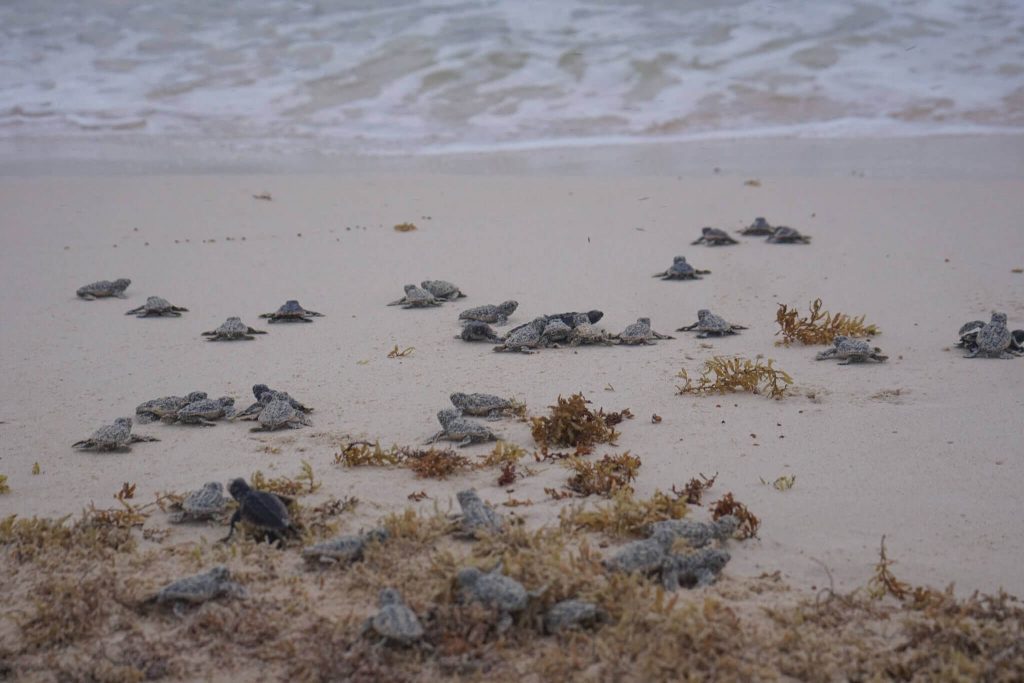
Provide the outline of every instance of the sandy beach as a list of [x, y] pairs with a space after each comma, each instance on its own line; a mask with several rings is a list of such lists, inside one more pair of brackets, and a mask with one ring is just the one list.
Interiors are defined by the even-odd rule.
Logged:
[[[953, 345], [960, 324], [1004, 310], [1012, 328], [1024, 328], [1024, 201], [1020, 173], [994, 178], [984, 173], [936, 174], [928, 164], [886, 175], [815, 173], [815, 165], [789, 158], [779, 171], [584, 175], [438, 173], [45, 175], [0, 177], [3, 292], [0, 361], [6, 391], [0, 414], [0, 469], [12, 490], [0, 498], [0, 517], [77, 515], [88, 503], [107, 508], [124, 481], [135, 483], [137, 501], [254, 473], [294, 476], [306, 460], [323, 486], [302, 503], [354, 495], [361, 503], [342, 526], [354, 531], [403, 508], [448, 510], [457, 491], [471, 486], [495, 506], [512, 497], [532, 504], [505, 510], [533, 529], [553, 522], [573, 500], [554, 501], [543, 489], [562, 486], [568, 474], [559, 463], [532, 464], [535, 474], [499, 487], [493, 469], [441, 481], [417, 479], [405, 469], [339, 467], [334, 456], [348, 439], [417, 446], [437, 430], [436, 414], [454, 391], [494, 393], [524, 401], [531, 415], [544, 414], [557, 397], [582, 392], [597, 408], [632, 411], [615, 446], [599, 447], [596, 456], [627, 451], [643, 460], [634, 488], [641, 497], [717, 473], [711, 498], [730, 491], [763, 521], [757, 538], [729, 545], [732, 558], [716, 591], [775, 571], [797, 595], [812, 596], [833, 578], [836, 591], [854, 590], [870, 580], [883, 534], [898, 577], [915, 585], [956, 586], [956, 593], [1024, 592], [1024, 546], [1016, 503], [1024, 468], [1019, 456], [1024, 360], [965, 360]], [[250, 434], [249, 423], [222, 423], [213, 428], [137, 424], [136, 432], [160, 438], [126, 453], [76, 453], [69, 445], [150, 398], [201, 390], [248, 405], [255, 382], [285, 390], [314, 408], [311, 428]], [[644, 315], [659, 332], [677, 337], [649, 346], [545, 349], [534, 355], [492, 353], [490, 345], [456, 341], [458, 311], [510, 299], [520, 302], [511, 325], [562, 310], [602, 309], [601, 327], [615, 333]], [[890, 357], [887, 363], [844, 366], [813, 360], [818, 347], [777, 346], [775, 315], [780, 303], [802, 310], [819, 296], [828, 310], [864, 316], [883, 331], [871, 341]], [[677, 396], [678, 370], [698, 373], [704, 360], [719, 355], [771, 358], [795, 380], [790, 395], [778, 401], [750, 394], [709, 397]], [[758, 215], [813, 236], [811, 245], [773, 245], [750, 237], [729, 248], [690, 246], [704, 224], [736, 232]], [[468, 297], [427, 311], [386, 307], [408, 283], [437, 278], [456, 282]], [[694, 322], [701, 307], [749, 328], [737, 336], [702, 340], [674, 329]], [[231, 315], [269, 333], [249, 342], [213, 344], [199, 336]], [[257, 317], [293, 298], [327, 316], [309, 325], [267, 325]], [[75, 288], [96, 279], [132, 278], [126, 299], [77, 300]], [[123, 314], [154, 294], [190, 310], [180, 318], [140, 320]], [[668, 282], [651, 278], [677, 255], [713, 273], [696, 282]], [[506, 441], [535, 450], [526, 422], [488, 422]], [[173, 527], [174, 543], [218, 539], [225, 526]], [[1000, 167], [1013, 169], [1024, 142], [1008, 137]], [[795, 475], [795, 486], [782, 492], [765, 483]], [[157, 512], [143, 528], [166, 528], [166, 515]], [[394, 346], [415, 348], [407, 358], [387, 358]], [[487, 454], [492, 444], [464, 449], [471, 459]], [[395, 232], [402, 221], [416, 224], [415, 232]], [[157, 551], [161, 544], [140, 538], [141, 548]]]

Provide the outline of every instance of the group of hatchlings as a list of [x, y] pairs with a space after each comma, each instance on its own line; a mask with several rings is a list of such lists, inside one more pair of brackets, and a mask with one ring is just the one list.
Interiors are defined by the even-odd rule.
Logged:
[[[667, 589], [707, 585], [715, 580], [730, 557], [719, 545], [732, 535], [739, 521], [728, 515], [710, 524], [674, 519], [652, 525], [648, 538], [627, 544], [603, 562], [607, 570], [642, 574], [660, 580]], [[491, 326], [504, 326], [519, 306], [515, 300], [463, 310], [458, 317], [463, 327], [456, 339], [496, 343], [495, 350], [531, 353], [540, 348], [589, 345], [642, 345], [673, 338], [654, 331], [649, 318], [640, 318], [615, 336], [595, 326], [604, 315], [600, 310], [545, 314], [500, 335]], [[140, 423], [159, 422], [210, 426], [221, 418], [258, 421], [257, 431], [308, 426], [311, 409], [282, 392], [260, 384], [252, 387], [256, 402], [238, 412], [231, 397], [212, 399], [203, 391], [154, 399], [137, 406], [136, 417]], [[523, 405], [494, 395], [455, 393], [450, 396], [453, 407], [438, 411], [441, 430], [427, 441], [450, 440], [461, 446], [498, 439], [488, 427], [469, 418], [499, 419], [503, 415], [522, 414]], [[500, 565], [486, 572], [474, 567], [463, 568], [454, 578], [460, 601], [478, 602], [494, 610], [501, 631], [544, 590], [530, 594], [520, 583], [504, 574]], [[250, 487], [244, 479], [233, 479], [227, 490], [238, 506], [230, 519], [228, 541], [241, 521], [267, 539], [282, 541], [297, 534], [288, 511], [288, 499]], [[176, 610], [222, 596], [246, 597], [247, 590], [232, 579], [227, 567], [222, 566], [173, 582], [150, 597], [153, 602], [173, 605]], [[1024, 330], [1008, 331], [1006, 314], [993, 312], [991, 322], [971, 321], [960, 328], [957, 346], [967, 349], [966, 357], [1009, 358], [1024, 352]], [[426, 633], [417, 615], [394, 587], [380, 591], [378, 612], [366, 622], [364, 630], [392, 643], [416, 644]], [[368, 544], [388, 542], [388, 531], [382, 528], [343, 536], [302, 549], [302, 557], [312, 563], [350, 563], [360, 560]], [[170, 520], [173, 524], [223, 519], [230, 503], [220, 482], [210, 482], [182, 498]], [[454, 530], [462, 537], [475, 538], [482, 533], [502, 533], [507, 522], [471, 489], [456, 494], [462, 511]], [[547, 633], [598, 624], [607, 617], [598, 604], [571, 598], [556, 603], [544, 613], [542, 628]], [[388, 304], [410, 308], [435, 307], [466, 296], [455, 284], [440, 280], [426, 280], [418, 286], [405, 285], [405, 296]], [[124, 417], [100, 429], [73, 447], [100, 450], [123, 450], [137, 442], [158, 441], [153, 437], [132, 434], [132, 418]], [[866, 341], [840, 336], [816, 359], [839, 359], [843, 364], [888, 358]], [[745, 328], [702, 308], [695, 323], [676, 330], [696, 332], [698, 337], [732, 335]], [[786, 226], [773, 227], [759, 217], [740, 235], [766, 236], [769, 243], [807, 244], [811, 239]], [[216, 329], [202, 333], [213, 341], [246, 340], [263, 333], [232, 317]], [[289, 300], [276, 311], [259, 316], [271, 322], [310, 322], [323, 314], [303, 308], [296, 300]], [[126, 313], [140, 317], [179, 316], [188, 310], [155, 296]], [[120, 279], [85, 285], [76, 292], [82, 298], [122, 297], [131, 280]], [[653, 276], [667, 280], [693, 280], [711, 272], [692, 267], [683, 256], [676, 256], [668, 269]], [[706, 227], [693, 245], [721, 246], [739, 243], [722, 230]], [[680, 540], [693, 552], [674, 551]]]

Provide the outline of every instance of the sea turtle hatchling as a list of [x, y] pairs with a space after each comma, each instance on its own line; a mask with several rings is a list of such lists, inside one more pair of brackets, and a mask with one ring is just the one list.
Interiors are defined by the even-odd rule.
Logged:
[[673, 264], [668, 270], [656, 273], [652, 277], [659, 278], [666, 280], [694, 280], [703, 279], [699, 276], [712, 273], [708, 270], [702, 270], [696, 269], [689, 264], [684, 256], [676, 256], [673, 260]]
[[177, 511], [168, 518], [171, 523], [200, 522], [217, 518], [225, 512], [227, 503], [222, 484], [215, 481], [204, 484], [202, 488], [188, 493], [179, 504], [173, 506]]
[[959, 340], [956, 344], [956, 346], [973, 350], [976, 346], [978, 332], [986, 325], [985, 321], [979, 320], [975, 320], [964, 324], [959, 328], [958, 335]]
[[823, 360], [835, 358], [841, 360], [840, 365], [847, 365], [851, 363], [859, 363], [871, 360], [883, 363], [888, 357], [881, 354], [881, 350], [877, 347], [872, 347], [867, 341], [853, 339], [843, 335], [839, 335], [834, 338], [834, 347], [821, 352], [816, 355], [816, 360]]
[[717, 246], [738, 244], [738, 241], [731, 237], [723, 230], [711, 227], [703, 227], [701, 236], [690, 245], [697, 245], [702, 243], [708, 246]]
[[772, 234], [775, 228], [769, 224], [764, 217], [756, 217], [751, 225], [739, 231], [739, 234], [746, 236], [768, 236]]
[[74, 443], [71, 447], [86, 450], [109, 451], [123, 450], [130, 450], [130, 444], [140, 442], [155, 442], [160, 440], [150, 436], [135, 435], [131, 433], [133, 421], [130, 417], [116, 418], [113, 424], [104, 426], [95, 431], [90, 438]]
[[178, 410], [191, 403], [208, 398], [206, 392], [192, 392], [185, 396], [170, 396], [149, 400], [136, 407], [136, 418], [140, 424], [144, 424], [169, 418], [173, 420]]
[[204, 603], [225, 595], [240, 598], [246, 597], [247, 592], [243, 586], [231, 580], [229, 569], [223, 566], [217, 566], [205, 572], [174, 581], [160, 589], [150, 600], [160, 605], [169, 604], [173, 606], [174, 612], [180, 616], [184, 614], [185, 606]]
[[[553, 314], [547, 314], [540, 316], [545, 322], [545, 328], [549, 322], [557, 320], [572, 328], [574, 328], [583, 323], [595, 324], [603, 318], [603, 312], [599, 310], [592, 310], [585, 312], [569, 312]], [[534, 320], [511, 329], [509, 332], [510, 335], [529, 325], [534, 324]]]
[[252, 340], [256, 338], [251, 335], [262, 334], [266, 334], [266, 332], [261, 330], [257, 330], [244, 324], [239, 317], [228, 317], [224, 323], [214, 330], [201, 333], [202, 335], [209, 337], [209, 341], [223, 341]]
[[1020, 354], [1024, 353], [1024, 330], [1016, 329], [1011, 332], [1011, 338], [1010, 345], [1008, 349], [1009, 353], [1015, 353]]
[[268, 323], [288, 322], [313, 322], [312, 317], [324, 317], [322, 313], [305, 309], [301, 306], [297, 300], [288, 300], [274, 312], [262, 314], [258, 317], [268, 319]]
[[255, 384], [252, 389], [256, 402], [252, 404], [242, 411], [235, 414], [234, 419], [251, 420], [257, 420], [265, 405], [259, 401], [267, 393], [271, 394], [271, 398], [276, 398], [287, 401], [293, 408], [304, 413], [311, 413], [313, 409], [306, 406], [289, 395], [288, 392], [270, 389], [266, 384]]
[[461, 509], [461, 513], [458, 517], [459, 529], [459, 535], [468, 538], [475, 538], [480, 533], [497, 534], [505, 529], [505, 519], [487, 503], [481, 499], [473, 488], [457, 492], [457, 499]]
[[621, 344], [630, 345], [645, 345], [654, 344], [656, 339], [669, 340], [674, 339], [674, 337], [658, 333], [651, 328], [650, 318], [643, 317], [638, 318], [636, 322], [626, 327], [624, 331], [615, 337]]
[[292, 524], [286, 505], [282, 499], [273, 493], [252, 489], [244, 479], [236, 478], [229, 483], [228, 491], [238, 503], [238, 507], [230, 519], [229, 534], [223, 539], [224, 543], [231, 538], [239, 521], [244, 522], [274, 540], [283, 540], [285, 535], [298, 535], [297, 531]]
[[658, 530], [648, 538], [630, 542], [625, 544], [610, 557], [603, 561], [605, 568], [614, 571], [625, 573], [638, 573], [648, 574], [659, 570], [664, 560], [670, 551], [676, 538], [675, 534], [668, 530]]
[[493, 351], [506, 352], [519, 352], [529, 354], [541, 344], [542, 334], [547, 325], [547, 321], [542, 317], [538, 317], [525, 326], [518, 328], [506, 336], [501, 344], [495, 346]]
[[458, 442], [459, 448], [475, 443], [497, 440], [497, 436], [493, 432], [483, 425], [463, 418], [460, 410], [452, 408], [442, 410], [437, 413], [437, 418], [443, 428], [425, 443], [429, 444], [441, 439]]
[[450, 301], [459, 298], [465, 298], [466, 296], [457, 286], [450, 282], [441, 280], [427, 280], [420, 283], [421, 288], [426, 290], [432, 294], [436, 299], [441, 300]]
[[698, 311], [698, 321], [693, 324], [679, 328], [675, 331], [698, 331], [697, 338], [705, 338], [709, 336], [714, 336], [731, 335], [736, 334], [738, 330], [748, 329], [744, 326], [729, 323], [719, 316], [706, 309], [702, 309]]
[[557, 348], [559, 344], [568, 340], [573, 331], [573, 327], [558, 318], [548, 320], [541, 334], [540, 345], [548, 347], [553, 347]]
[[160, 317], [165, 316], [180, 317], [181, 312], [188, 312], [187, 308], [180, 307], [170, 304], [167, 300], [157, 296], [150, 296], [143, 305], [126, 312], [126, 315], [135, 315], [140, 318], [149, 317]]
[[253, 427], [250, 431], [273, 431], [286, 428], [295, 429], [311, 425], [309, 418], [303, 412], [292, 407], [289, 401], [276, 397], [270, 393], [262, 395], [259, 402], [263, 406], [258, 416], [259, 427]]
[[551, 606], [544, 615], [544, 629], [547, 634], [555, 634], [572, 629], [590, 628], [608, 619], [608, 615], [601, 607], [594, 603], [576, 599], [567, 599], [559, 602]]
[[468, 394], [460, 392], [450, 394], [450, 400], [453, 405], [467, 415], [497, 419], [504, 414], [512, 414], [521, 415], [525, 410], [525, 406], [521, 403], [512, 399], [501, 398], [495, 395], [480, 393], [474, 393]]
[[499, 615], [498, 632], [505, 632], [512, 624], [512, 614], [521, 612], [528, 606], [530, 595], [519, 582], [503, 574], [501, 563], [489, 572], [484, 572], [474, 567], [465, 568], [459, 571], [456, 578], [459, 589], [459, 597], [464, 602], [478, 602], [486, 607], [494, 610]]
[[1011, 332], [1007, 328], [1007, 315], [1003, 313], [992, 311], [991, 321], [983, 326], [977, 333], [974, 346], [964, 357], [968, 358], [979, 357], [1010, 358], [1014, 357], [1008, 350], [1013, 339]]
[[478, 321], [469, 321], [464, 326], [460, 334], [455, 336], [455, 339], [461, 339], [464, 341], [473, 342], [477, 341], [500, 342], [504, 339], [499, 335], [486, 323]]
[[405, 308], [422, 308], [434, 306], [440, 306], [442, 302], [437, 299], [434, 295], [425, 289], [416, 286], [412, 284], [408, 284], [404, 286], [405, 296], [400, 299], [389, 303], [388, 306], [394, 306], [399, 305]]
[[670, 554], [665, 557], [659, 570], [661, 580], [665, 590], [674, 590], [681, 586], [688, 588], [701, 587], [709, 585], [715, 582], [725, 566], [731, 558], [727, 551], [715, 548], [704, 548], [691, 553]]
[[715, 540], [724, 541], [732, 536], [739, 525], [739, 519], [733, 515], [725, 515], [717, 520], [710, 522], [702, 522], [686, 519], [670, 519], [652, 523], [649, 528], [652, 535], [667, 531], [677, 538], [685, 540], [690, 547], [695, 549], [703, 547]]
[[80, 298], [87, 300], [93, 300], [97, 298], [116, 297], [121, 298], [125, 298], [125, 291], [131, 283], [131, 279], [121, 278], [113, 281], [102, 280], [82, 286], [76, 291], [76, 295]]
[[799, 243], [810, 244], [810, 236], [804, 235], [799, 232], [795, 229], [787, 226], [777, 226], [765, 241], [769, 243], [790, 244]]
[[221, 418], [234, 416], [234, 399], [230, 397], [221, 397], [217, 399], [206, 398], [189, 403], [178, 410], [173, 419], [167, 417], [163, 418], [163, 422], [172, 422], [176, 421], [183, 424], [192, 424], [204, 426], [215, 426], [215, 421]]
[[478, 321], [492, 324], [503, 325], [508, 322], [508, 318], [514, 313], [518, 306], [518, 302], [513, 300], [508, 300], [496, 305], [486, 305], [473, 308], [462, 311], [459, 315], [459, 321]]
[[424, 634], [424, 629], [415, 612], [405, 603], [397, 589], [388, 587], [381, 590], [379, 594], [379, 611], [364, 624], [364, 633], [374, 633], [382, 638], [387, 642], [409, 646], [420, 640]]
[[365, 548], [371, 542], [385, 542], [389, 537], [389, 533], [383, 526], [370, 531], [344, 535], [304, 548], [301, 553], [304, 560], [311, 563], [334, 564], [348, 564], [362, 559]]

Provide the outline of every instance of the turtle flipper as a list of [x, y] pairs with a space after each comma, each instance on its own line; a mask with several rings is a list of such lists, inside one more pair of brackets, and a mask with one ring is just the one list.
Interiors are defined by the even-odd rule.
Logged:
[[688, 326], [680, 327], [682, 328], [677, 328], [676, 331], [691, 331], [695, 329], [700, 323], [698, 322]]
[[247, 328], [247, 332], [249, 335], [260, 334], [267, 334], [267, 332], [263, 330], [257, 330], [253, 328], [249, 327]]

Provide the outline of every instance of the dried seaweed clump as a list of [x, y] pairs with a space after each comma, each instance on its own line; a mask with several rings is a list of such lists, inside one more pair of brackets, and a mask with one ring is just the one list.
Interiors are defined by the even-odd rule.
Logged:
[[0, 474], [0, 494], [10, 493], [10, 488], [7, 482], [8, 480], [7, 476]]
[[480, 464], [482, 467], [497, 466], [505, 467], [510, 464], [517, 464], [521, 459], [527, 455], [527, 451], [520, 446], [502, 441], [498, 441], [490, 453], [484, 456]]
[[717, 356], [705, 362], [705, 367], [695, 383], [684, 368], [677, 375], [686, 382], [677, 388], [679, 394], [707, 395], [714, 393], [723, 394], [742, 391], [758, 394], [765, 394], [772, 398], [779, 399], [783, 397], [787, 389], [794, 381], [787, 373], [773, 367], [773, 359], [763, 363], [759, 358], [753, 361], [741, 357], [729, 358]]
[[396, 445], [388, 449], [383, 449], [379, 442], [371, 443], [364, 441], [355, 441], [344, 446], [340, 452], [335, 455], [335, 463], [347, 467], [370, 466], [387, 466], [400, 464], [401, 458]]
[[637, 499], [631, 489], [623, 488], [613, 495], [609, 503], [590, 507], [583, 505], [571, 506], [563, 510], [560, 516], [560, 525], [566, 530], [600, 532], [615, 537], [641, 537], [647, 534], [649, 525], [658, 521], [683, 518], [687, 512], [687, 503], [682, 499], [657, 491], [648, 499]]
[[696, 478], [691, 478], [689, 482], [684, 486], [682, 490], [677, 490], [675, 486], [672, 487], [672, 492], [679, 498], [684, 499], [687, 504], [700, 505], [704, 492], [712, 487], [718, 475], [717, 472], [709, 478], [701, 473], [699, 475], [700, 479]]
[[630, 483], [635, 480], [641, 464], [640, 458], [627, 452], [617, 455], [606, 455], [595, 463], [578, 457], [572, 457], [565, 463], [572, 472], [565, 488], [583, 497], [594, 494], [609, 497], [621, 490], [632, 490]]
[[732, 515], [739, 519], [740, 523], [735, 533], [736, 538], [743, 539], [755, 537], [761, 522], [756, 516], [752, 514], [744, 504], [734, 500], [732, 492], [727, 492], [722, 498], [714, 503], [711, 509], [713, 519], [717, 520], [726, 515]]
[[809, 317], [800, 318], [796, 310], [791, 310], [784, 304], [779, 304], [776, 319], [780, 329], [776, 334], [781, 334], [783, 339], [776, 343], [787, 346], [794, 342], [810, 345], [832, 344], [835, 337], [841, 335], [852, 337], [868, 337], [880, 334], [879, 328], [872, 324], [864, 324], [865, 316], [855, 317], [840, 313], [833, 315], [826, 311], [821, 312], [822, 302], [820, 298], [810, 303]]
[[312, 466], [307, 461], [302, 460], [300, 474], [294, 478], [286, 477], [280, 477], [269, 479], [259, 470], [255, 471], [250, 478], [250, 483], [253, 488], [285, 496], [295, 496], [313, 493], [320, 488], [321, 484], [315, 478]]
[[97, 524], [92, 516], [86, 511], [80, 519], [68, 524], [70, 515], [59, 518], [39, 518], [19, 519], [17, 515], [11, 515], [0, 520], [0, 546], [9, 547], [12, 552], [11, 557], [18, 562], [32, 561], [40, 555], [56, 551], [65, 560], [75, 556], [101, 554], [109, 550], [130, 551], [136, 547], [129, 526], [124, 526]]
[[417, 230], [417, 226], [410, 222], [403, 222], [394, 226], [394, 230], [398, 232], [409, 232]]
[[531, 419], [533, 438], [540, 447], [543, 454], [547, 454], [550, 447], [574, 447], [577, 455], [583, 455], [591, 452], [597, 443], [612, 443], [619, 435], [612, 426], [632, 416], [628, 409], [615, 413], [605, 414], [601, 408], [596, 413], [587, 407], [588, 402], [580, 392], [565, 399], [559, 396], [556, 405], [551, 406], [551, 415], [547, 417], [535, 417]]
[[430, 448], [425, 450], [410, 450], [404, 453], [403, 465], [412, 471], [419, 478], [445, 479], [455, 473], [471, 469], [473, 465], [467, 458], [451, 449], [444, 449]]

